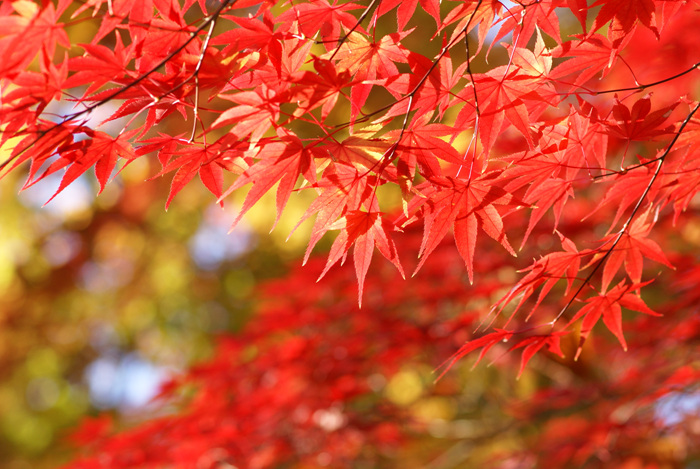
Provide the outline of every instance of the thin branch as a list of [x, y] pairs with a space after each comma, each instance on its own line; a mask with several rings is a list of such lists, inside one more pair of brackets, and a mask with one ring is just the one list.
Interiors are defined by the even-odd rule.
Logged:
[[676, 142], [694, 114], [700, 109], [700, 102], [698, 102], [685, 118], [678, 131], [662, 155], [658, 159], [656, 168], [654, 173], [643, 193], [640, 197], [627, 220], [619, 231], [611, 246], [606, 251], [602, 258], [598, 260], [592, 270], [585, 279], [554, 320], [550, 323], [553, 327], [558, 320], [564, 315], [584, 288], [589, 284], [593, 276], [599, 269], [614, 250], [627, 230], [643, 203], [660, 173], [661, 168], [667, 156], [671, 151]]
[[189, 140], [190, 144], [194, 140], [195, 136], [198, 117], [199, 86], [199, 72], [203, 63], [204, 57], [216, 23], [217, 18], [215, 17], [210, 23], [208, 32], [202, 47], [199, 59], [193, 73], [195, 81], [194, 113], [192, 133]]
[[[472, 85], [475, 110], [476, 114], [474, 128], [474, 132], [467, 148], [463, 159], [466, 159], [471, 148], [472, 142], [474, 142], [474, 150], [475, 154], [478, 143], [477, 139], [478, 135], [481, 112], [473, 73], [471, 65], [471, 56], [469, 42], [469, 35], [467, 31], [465, 35], [466, 64], [467, 64], [466, 70]], [[483, 0], [479, 0], [473, 13], [466, 26], [467, 29], [481, 4]], [[474, 163], [474, 158], [471, 159], [468, 179], [471, 180]], [[461, 164], [456, 173], [456, 177], [460, 177], [459, 176], [463, 166]]]
[[[683, 76], [697, 69], [700, 69], [700, 61], [691, 67], [686, 70], [667, 78], [654, 82], [647, 84], [640, 84], [634, 87], [612, 89], [600, 91], [584, 91], [584, 94], [590, 94], [597, 95], [613, 93], [617, 93], [627, 91], [643, 91], [644, 89], [659, 85], [673, 80]], [[636, 77], [634, 82], [637, 82]]]

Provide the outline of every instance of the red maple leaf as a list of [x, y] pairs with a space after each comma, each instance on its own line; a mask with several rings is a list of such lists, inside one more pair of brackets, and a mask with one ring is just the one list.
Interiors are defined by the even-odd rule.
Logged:
[[613, 136], [631, 141], [649, 141], [672, 133], [674, 127], [669, 123], [669, 118], [674, 109], [678, 106], [679, 102], [676, 102], [670, 105], [654, 111], [650, 113], [651, 107], [651, 99], [647, 96], [640, 99], [635, 102], [631, 109], [624, 105], [616, 96], [616, 103], [612, 110], [613, 118], [606, 123], [607, 130]]
[[336, 105], [338, 98], [343, 93], [343, 89], [354, 84], [348, 71], [338, 72], [332, 62], [313, 56], [314, 66], [317, 73], [306, 71], [300, 71], [293, 74], [292, 79], [293, 83], [298, 84], [290, 92], [292, 101], [296, 101], [298, 108], [293, 114], [298, 117], [321, 106], [321, 119], [325, 120]]
[[338, 162], [330, 165], [324, 172], [322, 179], [310, 185], [318, 192], [318, 197], [314, 200], [293, 230], [297, 229], [300, 224], [311, 216], [317, 215], [303, 261], [304, 265], [308, 260], [313, 249], [324, 234], [331, 230], [333, 225], [343, 214], [354, 211], [359, 211], [363, 208], [369, 211], [377, 211], [377, 206], [371, 202], [373, 192], [371, 183], [376, 183], [376, 178], [368, 176], [366, 170], [363, 177], [353, 164]]
[[559, 21], [555, 10], [563, 4], [563, 0], [542, 0], [524, 4], [519, 4], [509, 9], [506, 15], [504, 15], [504, 22], [493, 40], [491, 47], [512, 31], [514, 35], [515, 45], [521, 47], [528, 43], [537, 28], [542, 30], [559, 43], [561, 42], [559, 27]]
[[445, 366], [443, 372], [438, 376], [437, 380], [441, 379], [457, 361], [475, 350], [482, 349], [474, 365], [474, 367], [482, 360], [487, 352], [498, 343], [506, 343], [515, 333], [504, 329], [495, 328], [494, 332], [485, 335], [476, 339], [472, 339], [465, 344], [446, 361], [441, 367]]
[[574, 315], [566, 326], [567, 328], [583, 317], [580, 333], [579, 344], [575, 358], [576, 359], [580, 356], [583, 345], [595, 325], [601, 317], [608, 330], [613, 333], [625, 350], [627, 350], [627, 345], [624, 338], [622, 328], [622, 307], [635, 311], [654, 316], [662, 316], [652, 310], [636, 295], [632, 293], [650, 282], [639, 284], [627, 284], [624, 280], [610, 290], [587, 299], [586, 304]]
[[[622, 236], [605, 262], [602, 280], [602, 290], [606, 290], [624, 261], [625, 270], [633, 284], [639, 284], [641, 280], [644, 256], [668, 267], [673, 268], [663, 251], [656, 242], [648, 238], [653, 224], [648, 222], [646, 213], [634, 220]], [[614, 234], [603, 238], [602, 242], [609, 243], [616, 239], [618, 235]]]
[[[497, 138], [505, 127], [512, 125], [524, 136], [530, 148], [534, 148], [535, 144], [532, 138], [530, 124], [532, 119], [536, 119], [546, 106], [548, 97], [544, 97], [538, 94], [538, 81], [542, 78], [523, 73], [519, 66], [502, 66], [494, 69], [485, 74], [475, 76], [476, 94], [479, 101], [478, 132], [486, 153], [492, 149]], [[461, 113], [457, 118], [457, 125], [465, 127], [469, 125]], [[475, 109], [465, 105], [463, 112], [468, 112], [464, 116], [473, 115]], [[466, 99], [473, 90], [465, 90], [461, 95]]]
[[280, 114], [279, 108], [281, 104], [279, 97], [273, 89], [267, 88], [264, 84], [255, 91], [241, 92], [230, 95], [219, 95], [224, 99], [230, 100], [238, 105], [223, 112], [216, 121], [212, 124], [212, 128], [220, 127], [235, 124], [230, 132], [240, 139], [249, 135], [252, 142], [256, 142], [264, 135], [267, 130], [277, 122]]
[[281, 141], [269, 143], [263, 146], [261, 150], [253, 155], [258, 160], [242, 173], [232, 186], [221, 195], [220, 199], [224, 198], [237, 189], [249, 183], [253, 184], [233, 224], [234, 227], [246, 212], [266, 193], [278, 182], [276, 207], [277, 213], [276, 224], [301, 174], [309, 182], [314, 182], [316, 177], [316, 171], [314, 163], [314, 149], [305, 147], [300, 139], [293, 133], [285, 129], [278, 129], [278, 136]]
[[[456, 98], [456, 94], [452, 91], [462, 79], [468, 63], [463, 63], [454, 70], [450, 54], [446, 53], [436, 65], [429, 59], [419, 54], [411, 53], [408, 57], [408, 63], [411, 68], [411, 73], [398, 74], [389, 78], [372, 81], [373, 84], [384, 86], [386, 90], [393, 94], [397, 101], [377, 122], [382, 122], [397, 116], [402, 116], [409, 111], [416, 111], [416, 118], [427, 114], [431, 117], [436, 110], [441, 119], [448, 108]], [[410, 100], [405, 97], [411, 95]]]
[[117, 137], [113, 137], [103, 132], [85, 128], [81, 130], [90, 138], [59, 147], [58, 151], [60, 158], [49, 165], [47, 169], [34, 181], [29, 186], [62, 169], [67, 168], [58, 188], [51, 198], [46, 202], [48, 203], [74, 181], [89, 169], [94, 166], [101, 193], [112, 174], [120, 157], [125, 159], [127, 163], [137, 157], [129, 140], [141, 129], [135, 129], [121, 133]]
[[[562, 83], [567, 83], [579, 87], [595, 76], [600, 73], [600, 78], [604, 77], [609, 73], [616, 61], [620, 50], [625, 44], [615, 46], [604, 36], [595, 34], [588, 36], [577, 36], [579, 40], [566, 41], [552, 50], [551, 53], [554, 58], [570, 58], [562, 63], [554, 67], [551, 72], [550, 77]], [[568, 77], [575, 74], [573, 78]], [[563, 80], [566, 76], [568, 80]]]
[[357, 24], [357, 19], [349, 12], [363, 7], [355, 3], [350, 2], [338, 4], [337, 0], [331, 5], [325, 0], [314, 0], [313, 2], [293, 5], [290, 9], [283, 13], [277, 18], [277, 22], [290, 23], [294, 21], [298, 22], [301, 33], [310, 38], [319, 33], [324, 43], [329, 50], [341, 36], [341, 26], [348, 30], [355, 29], [364, 33], [362, 26]]
[[393, 224], [386, 220], [381, 212], [367, 212], [355, 210], [347, 212], [344, 216], [328, 227], [329, 230], [341, 230], [331, 248], [326, 265], [319, 277], [319, 281], [334, 264], [341, 260], [341, 265], [344, 263], [350, 247], [353, 247], [353, 260], [358, 283], [358, 301], [361, 308], [365, 280], [373, 254], [375, 245], [382, 255], [396, 266], [403, 278], [404, 273], [398, 258], [396, 247], [390, 235], [393, 230]]
[[417, 187], [422, 196], [413, 199], [408, 206], [409, 213], [421, 208], [424, 222], [424, 236], [419, 252], [420, 261], [414, 273], [418, 271], [446, 234], [450, 228], [454, 228], [454, 239], [467, 268], [470, 282], [473, 282], [473, 265], [477, 236], [479, 229], [499, 242], [508, 252], [515, 256], [515, 252], [510, 245], [505, 234], [502, 218], [495, 206], [508, 207], [513, 201], [513, 196], [493, 183], [496, 173], [488, 173], [469, 181], [465, 181], [449, 177], [436, 178]]
[[151, 152], [155, 148], [160, 148], [158, 156], [163, 168], [154, 178], [175, 171], [171, 184], [169, 195], [165, 205], [166, 211], [176, 194], [182, 190], [192, 179], [197, 173], [207, 189], [220, 200], [223, 196], [224, 168], [235, 173], [240, 173], [249, 168], [241, 161], [244, 154], [243, 148], [229, 147], [226, 136], [211, 145], [193, 146], [186, 145], [187, 141], [183, 139], [166, 137], [151, 139], [143, 143], [149, 143], [140, 149], [141, 153]]
[[528, 363], [537, 352], [546, 347], [548, 351], [562, 357], [564, 356], [560, 344], [562, 336], [568, 334], [568, 331], [560, 331], [544, 335], [536, 335], [530, 336], [511, 346], [510, 351], [522, 348], [521, 364], [519, 370], [518, 377], [519, 379]]
[[433, 179], [442, 176], [442, 171], [439, 160], [457, 165], [464, 164], [462, 157], [454, 147], [439, 137], [446, 136], [455, 136], [459, 131], [449, 126], [429, 123], [430, 115], [424, 115], [412, 120], [410, 126], [403, 130], [395, 130], [387, 133], [386, 137], [390, 139], [399, 139], [395, 145], [388, 149], [384, 156], [383, 168], [391, 162], [387, 157], [393, 154], [397, 159], [397, 171], [400, 184], [405, 197], [410, 191], [416, 176], [416, 168], [419, 167], [419, 174], [428, 179]]
[[593, 25], [591, 31], [596, 31], [609, 22], [607, 34], [615, 46], [616, 46], [631, 32], [638, 22], [650, 29], [658, 38], [659, 34], [656, 23], [656, 8], [654, 0], [599, 0], [591, 5], [591, 8], [603, 5], [601, 9], [597, 14]]
[[557, 282], [565, 279], [567, 284], [565, 295], [569, 292], [580, 269], [582, 257], [591, 254], [590, 250], [579, 251], [572, 241], [559, 234], [560, 241], [564, 250], [548, 254], [537, 260], [524, 270], [528, 272], [514, 287], [493, 306], [492, 311], [502, 312], [506, 305], [519, 297], [518, 303], [512, 313], [511, 318], [515, 315], [527, 299], [534, 293], [537, 288], [542, 287], [535, 304], [526, 318], [528, 320]]
[[[379, 42], [370, 41], [362, 35], [356, 32], [351, 33], [346, 40], [337, 51], [328, 53], [322, 58], [337, 59], [336, 69], [340, 71], [348, 71], [357, 82], [370, 81], [395, 76], [399, 73], [396, 63], [408, 63], [408, 52], [401, 44], [401, 40], [407, 36], [411, 31], [383, 36]], [[365, 103], [372, 88], [372, 84], [359, 83], [351, 87], [351, 122], [353, 122]]]

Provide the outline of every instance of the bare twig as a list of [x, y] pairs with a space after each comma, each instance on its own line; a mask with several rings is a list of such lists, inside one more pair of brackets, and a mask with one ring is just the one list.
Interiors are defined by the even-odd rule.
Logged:
[[194, 115], [193, 116], [193, 127], [191, 136], [189, 140], [190, 144], [194, 139], [195, 137], [198, 115], [199, 87], [199, 72], [203, 63], [204, 57], [216, 23], [217, 17], [213, 17], [215, 18], [210, 22], [209, 29], [201, 50], [200, 56], [193, 73], [195, 81]]

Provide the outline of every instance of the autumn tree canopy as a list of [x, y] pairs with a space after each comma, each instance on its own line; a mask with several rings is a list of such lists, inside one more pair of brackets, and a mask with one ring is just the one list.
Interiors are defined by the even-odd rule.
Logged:
[[[239, 204], [234, 226], [268, 193], [274, 192], [277, 221], [293, 198], [309, 201], [298, 223], [312, 223], [305, 257], [285, 278], [259, 287], [257, 313], [242, 333], [221, 338], [214, 358], [175, 378], [163, 389], [164, 415], [122, 432], [114, 429], [106, 418], [87, 422], [73, 438], [83, 450], [73, 468], [182, 467], [456, 467], [472, 456], [481, 467], [682, 467], [700, 459], [698, 278], [700, 162], [697, 73], [698, 2], [670, 0], [403, 1], [375, 0], [361, 2], [206, 0], [13, 0], [0, 3], [1, 173], [26, 173], [26, 188], [60, 178], [53, 198], [88, 173], [98, 194], [140, 159], [158, 167], [149, 177], [171, 181], [165, 207], [178, 204], [178, 194], [198, 178], [217, 204]], [[530, 372], [534, 386], [525, 400], [490, 401], [484, 389], [481, 406], [464, 404], [463, 364], [491, 361], [509, 383]], [[427, 407], [418, 413], [385, 398], [392, 386], [422, 366], [436, 371], [425, 393], [455, 400], [456, 412], [436, 418]], [[511, 424], [485, 424], [483, 432], [458, 432], [459, 422], [487, 418], [490, 411], [508, 414]], [[330, 246], [322, 261], [312, 251], [320, 243]], [[506, 435], [512, 444], [494, 445]], [[463, 445], [452, 451], [447, 439]]]

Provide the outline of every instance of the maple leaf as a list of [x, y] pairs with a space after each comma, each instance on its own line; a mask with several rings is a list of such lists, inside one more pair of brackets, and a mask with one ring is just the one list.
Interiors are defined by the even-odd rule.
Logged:
[[82, 44], [81, 47], [86, 51], [83, 56], [70, 58], [67, 62], [68, 68], [73, 72], [64, 85], [67, 89], [88, 84], [89, 85], [85, 94], [92, 94], [106, 84], [110, 82], [122, 82], [129, 79], [136, 79], [138, 75], [133, 71], [127, 69], [123, 66], [133, 60], [133, 44], [124, 46], [121, 36], [117, 31], [114, 48], [98, 44]]
[[554, 230], [558, 225], [566, 203], [568, 199], [574, 197], [573, 182], [558, 178], [550, 178], [537, 185], [533, 184], [528, 189], [522, 200], [527, 204], [535, 207], [532, 212], [523, 240], [524, 244], [536, 225], [550, 208], [554, 207]]
[[609, 22], [607, 34], [615, 46], [621, 42], [625, 37], [631, 33], [638, 22], [650, 29], [659, 38], [659, 33], [656, 23], [656, 7], [653, 0], [599, 0], [591, 5], [591, 8], [603, 5], [596, 17], [593, 25], [590, 31], [596, 31]]
[[534, 293], [536, 289], [542, 286], [536, 302], [525, 320], [529, 320], [534, 312], [557, 282], [565, 279], [567, 284], [565, 294], [569, 292], [579, 272], [582, 258], [590, 254], [590, 250], [579, 251], [574, 243], [569, 239], [558, 233], [563, 250], [551, 253], [535, 261], [523, 271], [528, 272], [515, 286], [492, 307], [492, 311], [502, 312], [505, 306], [516, 298], [520, 298], [511, 315], [511, 319], [530, 296]]
[[42, 167], [51, 157], [55, 155], [58, 149], [70, 145], [74, 140], [74, 133], [80, 133], [84, 127], [68, 122], [59, 125], [49, 122], [39, 120], [35, 123], [32, 123], [25, 132], [26, 136], [15, 146], [9, 158], [0, 165], [0, 169], [8, 166], [10, 171], [27, 161], [31, 161], [25, 186], [28, 187], [42, 178], [34, 179]]
[[[128, 17], [129, 21], [129, 30], [131, 35], [137, 40], [133, 43], [140, 47], [140, 44], [144, 39], [153, 18], [154, 3], [153, 0], [126, 0], [115, 3], [108, 2], [109, 15], [102, 21], [99, 29], [93, 38], [93, 43], [96, 43], [110, 33]], [[88, 9], [93, 7], [93, 14], [97, 14], [100, 10], [105, 0], [88, 0], [73, 12], [71, 18], [75, 18]], [[163, 2], [157, 2], [161, 8], [163, 12]]]
[[[503, 128], [512, 125], [524, 136], [530, 148], [535, 146], [531, 133], [530, 121], [538, 116], [546, 106], [547, 98], [538, 94], [537, 81], [541, 78], [522, 73], [520, 67], [501, 66], [494, 69], [485, 74], [475, 76], [476, 93], [478, 97], [480, 110], [478, 130], [480, 138], [486, 153], [492, 149], [497, 137], [501, 134]], [[458, 125], [464, 125], [461, 113], [457, 118]], [[466, 107], [462, 110], [471, 110]]]
[[174, 138], [165, 136], [144, 141], [145, 145], [139, 149], [139, 154], [147, 154], [155, 149], [159, 150], [158, 157], [163, 167], [153, 178], [175, 171], [171, 184], [170, 190], [165, 206], [167, 210], [176, 194], [180, 191], [198, 174], [203, 184], [222, 204], [223, 190], [223, 168], [239, 174], [249, 168], [242, 160], [244, 154], [244, 149], [228, 145], [228, 139], [224, 137], [211, 145], [195, 146], [183, 146], [187, 141], [178, 136]]
[[447, 26], [459, 20], [453, 31], [448, 43], [452, 44], [457, 40], [459, 35], [469, 32], [478, 26], [478, 46], [476, 52], [478, 55], [488, 37], [489, 30], [494, 26], [494, 21], [501, 13], [505, 6], [498, 0], [484, 0], [480, 2], [465, 2], [450, 10], [444, 19], [441, 27], [438, 32], [442, 32]]
[[464, 181], [448, 177], [435, 178], [416, 187], [422, 195], [413, 199], [408, 206], [409, 213], [421, 208], [424, 225], [424, 236], [419, 252], [420, 261], [413, 275], [415, 275], [450, 229], [454, 227], [454, 237], [458, 250], [466, 265], [470, 282], [473, 282], [473, 265], [476, 242], [479, 229], [500, 243], [511, 255], [516, 256], [506, 237], [501, 215], [496, 208], [497, 205], [505, 207], [514, 202], [513, 197], [502, 188], [493, 184], [494, 173], [488, 173], [470, 181]]
[[233, 224], [234, 227], [246, 212], [267, 192], [279, 181], [276, 202], [277, 213], [276, 224], [293, 190], [299, 176], [303, 175], [308, 182], [314, 182], [316, 177], [316, 171], [314, 163], [314, 148], [306, 148], [298, 137], [293, 133], [285, 129], [278, 129], [278, 136], [281, 141], [268, 143], [261, 148], [254, 156], [258, 160], [242, 173], [232, 186], [218, 198], [223, 199], [235, 190], [249, 183], [253, 184]]
[[284, 55], [282, 43], [288, 34], [288, 27], [275, 31], [274, 21], [267, 9], [263, 14], [262, 22], [259, 18], [246, 18], [228, 15], [222, 15], [222, 17], [235, 23], [237, 27], [228, 30], [212, 39], [212, 44], [218, 45], [225, 44], [222, 53], [228, 56], [237, 51], [261, 51], [265, 53], [265, 57], [271, 61], [275, 70], [280, 71]]
[[255, 91], [241, 92], [230, 95], [220, 95], [221, 98], [235, 102], [239, 105], [224, 111], [211, 126], [215, 128], [235, 124], [230, 133], [240, 138], [250, 135], [251, 142], [255, 143], [262, 137], [269, 128], [277, 122], [280, 114], [279, 108], [280, 104], [279, 98], [274, 90], [267, 88], [264, 84]]
[[5, 2], [16, 10], [17, 15], [3, 14], [0, 18], [0, 56], [2, 60], [0, 64], [0, 77], [9, 78], [20, 72], [29, 65], [36, 56], [43, 50], [48, 57], [53, 57], [57, 43], [68, 49], [71, 47], [71, 42], [59, 19], [68, 4], [65, 0], [56, 5], [50, 1], [40, 5], [30, 2]]
[[[25, 71], [20, 73], [13, 79], [13, 83], [16, 87], [2, 96], [4, 105], [0, 109], [0, 121], [5, 121], [11, 124], [20, 122], [17, 126], [17, 130], [26, 126], [36, 120], [36, 116], [41, 114], [52, 100], [62, 98], [62, 89], [66, 87], [68, 71], [65, 60], [58, 68], [43, 51], [40, 56], [40, 72]], [[4, 129], [3, 133], [7, 133], [9, 129]]]
[[354, 84], [350, 77], [350, 73], [346, 71], [339, 73], [331, 62], [314, 56], [314, 67], [318, 73], [313, 73], [309, 71], [300, 71], [293, 74], [292, 81], [298, 85], [291, 92], [291, 101], [296, 101], [298, 108], [293, 114], [298, 117], [321, 106], [321, 119], [325, 120], [336, 105], [338, 99], [343, 89]]
[[384, 218], [382, 212], [367, 212], [356, 210], [347, 212], [344, 216], [328, 227], [329, 230], [341, 230], [331, 248], [326, 265], [319, 277], [319, 281], [334, 264], [341, 260], [341, 266], [345, 261], [347, 254], [351, 246], [353, 247], [353, 258], [358, 284], [358, 303], [361, 308], [365, 280], [373, 254], [375, 245], [382, 255], [396, 266], [402, 277], [405, 277], [402, 267], [399, 261], [396, 247], [390, 235], [393, 230], [393, 225]]
[[[147, 111], [144, 128], [139, 136], [143, 136], [149, 129], [177, 111], [183, 118], [187, 118], [187, 111], [189, 107], [184, 100], [184, 95], [190, 92], [184, 90], [184, 85], [179, 92], [166, 91], [165, 83], [158, 84], [155, 79], [140, 90], [133, 88], [121, 93], [121, 97], [125, 99], [121, 106], [105, 120], [101, 124], [123, 117]], [[111, 88], [88, 97], [84, 96], [83, 100], [93, 101], [99, 106], [102, 101], [111, 97], [114, 92]], [[157, 100], [154, 96], [158, 96]]]
[[373, 128], [365, 129], [356, 133], [341, 141], [331, 140], [321, 147], [336, 161], [348, 163], [359, 169], [370, 171], [377, 172], [388, 180], [393, 181], [397, 180], [397, 174], [395, 168], [383, 162], [382, 161], [382, 155], [391, 147], [385, 138], [378, 138], [374, 137]]
[[286, 22], [297, 21], [302, 34], [308, 37], [313, 37], [319, 32], [327, 48], [332, 48], [337, 40], [341, 37], [341, 26], [348, 30], [355, 29], [359, 32], [366, 33], [361, 25], [357, 26], [357, 19], [347, 11], [357, 10], [363, 6], [351, 2], [339, 4], [335, 0], [332, 5], [325, 0], [314, 0], [313, 2], [293, 5], [290, 9], [283, 13], [277, 18], [277, 22]]
[[553, 60], [550, 51], [546, 46], [543, 38], [540, 29], [536, 27], [536, 39], [533, 51], [523, 47], [514, 47], [511, 57], [511, 63], [519, 68], [526, 74], [536, 77], [547, 77], [551, 71]]
[[653, 316], [662, 316], [652, 310], [636, 295], [632, 293], [650, 282], [631, 284], [622, 281], [607, 292], [603, 291], [600, 295], [588, 298], [585, 305], [574, 315], [566, 326], [567, 328], [583, 317], [580, 333], [579, 344], [575, 357], [575, 361], [580, 356], [584, 343], [595, 325], [601, 317], [608, 330], [614, 334], [625, 351], [627, 347], [622, 330], [622, 307]]
[[67, 168], [58, 188], [47, 203], [52, 200], [70, 184], [94, 165], [96, 176], [100, 186], [99, 194], [103, 191], [116, 166], [119, 157], [123, 158], [129, 162], [137, 157], [129, 141], [140, 129], [135, 129], [121, 133], [117, 137], [113, 137], [103, 132], [85, 128], [81, 130], [89, 138], [60, 147], [58, 151], [60, 158], [49, 165], [47, 169], [30, 185], [62, 169]]
[[[639, 284], [641, 280], [644, 256], [668, 267], [673, 268], [663, 251], [656, 242], [647, 238], [654, 224], [647, 221], [648, 213], [645, 213], [634, 220], [622, 236], [613, 250], [607, 258], [603, 272], [602, 283], [602, 290], [605, 291], [624, 261], [626, 272], [633, 283]], [[613, 241], [619, 235], [615, 234], [602, 238], [603, 246]]]
[[617, 59], [620, 49], [624, 47], [624, 43], [615, 46], [604, 36], [597, 34], [587, 36], [577, 35], [578, 40], [567, 41], [552, 49], [551, 53], [553, 58], [570, 58], [553, 68], [550, 74], [551, 78], [563, 83], [562, 78], [575, 74], [575, 79], [571, 84], [575, 88], [584, 84], [599, 73], [601, 78], [605, 77], [611, 70]]
[[182, 61], [189, 56], [198, 56], [201, 50], [197, 45], [198, 41], [191, 40], [193, 36], [180, 14], [172, 18], [156, 18], [152, 20], [153, 26], [143, 38], [140, 43], [136, 44], [134, 52], [136, 69], [140, 74], [148, 73], [168, 58], [164, 65], [165, 74], [175, 74], [182, 71]]
[[580, 168], [594, 169], [593, 163], [597, 163], [597, 169], [601, 170], [606, 167], [606, 157], [608, 145], [608, 136], [600, 119], [595, 108], [583, 100], [579, 112], [572, 105], [566, 121], [568, 129], [566, 134], [568, 141], [565, 151], [564, 160], [570, 162], [565, 176], [570, 179], [576, 176]]
[[504, 15], [505, 20], [491, 43], [490, 49], [504, 37], [511, 32], [514, 34], [514, 44], [516, 47], [527, 44], [537, 28], [544, 31], [558, 43], [561, 43], [561, 38], [556, 10], [563, 2], [563, 0], [541, 0], [525, 5], [521, 4], [509, 9], [507, 15]]
[[[388, 132], [385, 136], [390, 139], [401, 138], [395, 145], [386, 152], [385, 156], [393, 152], [397, 159], [397, 171], [404, 198], [411, 191], [418, 166], [420, 175], [430, 180], [442, 176], [442, 171], [439, 160], [458, 165], [465, 163], [461, 156], [453, 146], [440, 138], [440, 136], [453, 136], [460, 131], [442, 124], [429, 124], [429, 115], [424, 115], [416, 119], [412, 120], [410, 125], [407, 129]], [[386, 157], [383, 163], [383, 167], [391, 162]]]
[[560, 331], [545, 335], [536, 335], [528, 337], [513, 345], [508, 351], [511, 351], [522, 348], [521, 365], [517, 377], [519, 379], [528, 363], [535, 354], [546, 346], [548, 351], [564, 358], [564, 354], [561, 349], [561, 337], [569, 333], [568, 331]]
[[626, 106], [615, 96], [616, 104], [612, 110], [614, 120], [607, 123], [606, 127], [611, 135], [631, 141], [647, 141], [652, 140], [660, 136], [668, 135], [673, 131], [673, 127], [668, 121], [671, 114], [680, 102], [676, 102], [650, 113], [651, 107], [651, 100], [648, 95], [636, 101], [631, 110]]
[[[639, 166], [628, 174], [616, 174], [612, 177], [616, 180], [624, 178], [623, 184], [615, 184], [610, 187], [603, 198], [599, 203], [587, 216], [588, 217], [597, 212], [606, 205], [613, 204], [618, 206], [617, 210], [610, 224], [609, 231], [618, 223], [625, 212], [636, 204], [642, 194], [646, 193], [647, 200], [655, 200], [662, 199], [667, 190], [672, 186], [675, 181], [674, 175], [665, 173], [662, 169], [656, 178], [655, 183], [649, 186], [651, 180], [653, 176], [654, 170], [649, 164], [644, 166]], [[644, 163], [644, 158], [639, 157]]]
[[565, 153], [559, 149], [568, 142], [564, 139], [556, 140], [549, 142], [544, 135], [540, 140], [540, 145], [552, 144], [544, 149], [538, 148], [533, 152], [528, 151], [510, 156], [504, 159], [512, 165], [504, 171], [504, 177], [511, 180], [503, 187], [510, 192], [516, 191], [525, 185], [529, 186], [522, 199], [525, 203], [534, 207], [521, 244], [521, 250], [536, 225], [550, 208], [554, 207], [554, 231], [557, 227], [565, 205], [568, 199], [574, 196], [573, 184], [571, 180], [564, 179], [559, 176], [571, 167], [566, 164]]
[[321, 179], [310, 186], [318, 191], [318, 197], [313, 201], [292, 232], [304, 221], [310, 217], [316, 215], [309, 242], [304, 258], [303, 263], [306, 264], [314, 247], [327, 231], [332, 229], [333, 223], [341, 217], [345, 212], [358, 211], [364, 207], [377, 212], [377, 206], [368, 201], [373, 193], [370, 183], [377, 181], [365, 172], [365, 177], [361, 175], [353, 164], [338, 162], [332, 162], [325, 171]]
[[476, 361], [473, 366], [475, 367], [484, 357], [487, 352], [494, 346], [499, 343], [506, 343], [515, 333], [504, 329], [495, 328], [495, 331], [478, 338], [469, 341], [450, 357], [451, 358], [440, 366], [446, 366], [442, 373], [437, 377], [438, 382], [457, 361], [475, 350], [482, 349]]
[[[398, 75], [383, 79], [371, 81], [374, 85], [382, 85], [398, 100], [377, 122], [381, 122], [397, 116], [401, 116], [409, 112], [409, 104], [412, 111], [416, 110], [416, 118], [426, 114], [431, 116], [436, 110], [441, 119], [452, 102], [455, 96], [452, 91], [460, 82], [468, 64], [464, 62], [454, 70], [450, 55], [447, 52], [435, 66], [433, 62], [420, 54], [410, 53], [408, 57], [408, 63], [411, 68], [411, 73]], [[403, 99], [407, 95], [412, 95], [411, 99]]]
[[[673, 221], [674, 225], [678, 222], [680, 216], [689, 206], [694, 199], [695, 194], [700, 190], [700, 173], [698, 169], [699, 162], [697, 158], [694, 159], [692, 150], [694, 141], [691, 134], [688, 139], [682, 142], [679, 137], [678, 144], [684, 147], [676, 152], [677, 157], [668, 161], [667, 169], [669, 174], [674, 174], [676, 178], [670, 180], [668, 184], [668, 193], [667, 197], [669, 201], [673, 201], [674, 215]], [[693, 130], [692, 134], [697, 133]]]
[[[337, 51], [327, 53], [322, 58], [334, 58], [338, 60], [336, 70], [347, 71], [353, 76], [355, 81], [361, 82], [395, 76], [399, 73], [396, 63], [408, 63], [408, 52], [401, 44], [401, 40], [411, 33], [410, 31], [383, 36], [379, 42], [370, 41], [358, 32], [352, 32]], [[373, 85], [361, 83], [351, 87], [351, 122], [352, 124], [368, 97]]]

